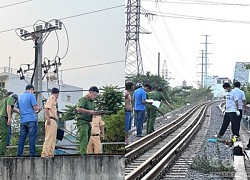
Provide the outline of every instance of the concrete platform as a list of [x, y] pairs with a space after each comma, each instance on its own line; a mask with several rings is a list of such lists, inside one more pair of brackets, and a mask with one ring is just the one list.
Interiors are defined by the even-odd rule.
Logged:
[[[247, 180], [247, 175], [245, 167], [244, 158], [246, 157], [242, 156], [238, 156], [234, 155], [233, 157], [234, 163], [234, 169], [236, 170], [235, 177], [234, 179], [237, 180]], [[234, 147], [239, 145], [243, 150], [243, 145], [242, 141], [237, 141], [234, 143]]]
[[88, 180], [86, 179], [95, 180], [124, 180], [125, 174], [124, 170], [125, 168], [125, 159], [124, 155], [88, 155], [84, 156], [62, 156], [51, 158], [32, 157], [34, 158], [27, 157], [17, 158], [18, 157], [6, 158], [0, 158], [0, 179], [3, 180]]

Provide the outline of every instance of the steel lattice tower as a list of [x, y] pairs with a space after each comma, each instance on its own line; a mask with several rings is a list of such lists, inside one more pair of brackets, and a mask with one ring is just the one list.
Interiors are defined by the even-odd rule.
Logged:
[[135, 75], [144, 73], [143, 69], [143, 65], [141, 53], [139, 38], [140, 30], [140, 17], [141, 11], [140, 13], [141, 4], [141, 0], [127, 0], [127, 10], [126, 15], [127, 13], [126, 33], [126, 41], [125, 48], [126, 46], [125, 66], [125, 72], [127, 76]]

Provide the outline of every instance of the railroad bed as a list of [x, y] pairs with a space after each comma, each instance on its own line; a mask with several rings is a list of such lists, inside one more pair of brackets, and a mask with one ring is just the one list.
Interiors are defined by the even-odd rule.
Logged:
[[161, 128], [147, 136], [141, 139], [136, 142], [126, 146], [125, 163], [126, 161], [125, 172], [125, 179], [139, 179], [143, 177], [148, 171], [153, 170], [149, 173], [153, 175], [147, 178], [152, 179], [156, 176], [154, 172], [158, 171], [163, 168], [160, 165], [159, 169], [153, 169], [157, 164], [158, 165], [161, 159], [167, 157], [166, 160], [169, 163], [175, 156], [175, 152], [182, 148], [190, 139], [202, 120], [204, 119], [206, 110], [208, 105], [206, 104], [198, 105], [169, 124]]
[[[190, 166], [193, 162], [193, 158], [198, 155], [205, 155], [209, 158], [222, 158], [224, 163], [231, 163], [231, 154], [232, 152], [230, 148], [220, 143], [208, 143], [206, 139], [218, 133], [222, 120], [221, 113], [218, 106], [221, 102], [214, 102], [209, 108], [206, 105], [198, 106], [190, 112], [187, 113], [178, 118], [176, 122], [169, 123], [169, 128], [165, 127], [153, 133], [152, 132], [153, 140], [149, 135], [140, 139], [137, 143], [134, 142], [126, 147], [125, 163], [126, 161], [125, 170], [125, 179], [200, 179], [222, 179], [217, 173], [210, 174], [204, 174], [190, 169]], [[229, 131], [226, 131], [225, 137], [229, 136]], [[196, 134], [196, 136], [192, 138], [192, 134]], [[230, 178], [231, 174], [225, 174]], [[141, 145], [143, 150], [140, 150]], [[188, 125], [192, 122], [191, 126]], [[203, 119], [205, 123], [202, 123]], [[198, 131], [197, 135], [195, 131]], [[187, 135], [185, 140], [185, 134]]]

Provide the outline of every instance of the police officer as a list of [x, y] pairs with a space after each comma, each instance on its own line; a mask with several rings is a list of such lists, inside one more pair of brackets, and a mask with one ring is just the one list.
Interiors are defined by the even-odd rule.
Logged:
[[88, 143], [91, 133], [91, 125], [90, 123], [92, 120], [93, 115], [97, 115], [96, 111], [94, 111], [96, 106], [94, 100], [97, 96], [99, 92], [99, 89], [95, 86], [93, 86], [89, 88], [89, 93], [85, 96], [80, 99], [76, 107], [77, 117], [77, 125], [79, 134], [80, 144], [80, 154], [82, 155], [87, 154], [87, 149]]
[[101, 139], [105, 138], [104, 137], [104, 126], [105, 124], [100, 115], [96, 115], [98, 116], [93, 116], [91, 124], [91, 134], [88, 145], [87, 149], [87, 153], [90, 154], [97, 154], [101, 153]]
[[12, 121], [12, 113], [14, 112], [19, 113], [19, 110], [15, 108], [14, 109], [14, 105], [17, 101], [18, 97], [18, 95], [13, 93], [12, 94], [4, 99], [0, 102], [0, 157], [4, 155], [7, 146], [8, 140], [8, 136], [9, 126], [11, 125]]
[[[154, 126], [157, 115], [157, 107], [152, 105], [153, 104], [147, 104], [147, 134], [149, 134], [153, 132], [154, 132]], [[153, 91], [149, 93], [149, 99], [154, 99], [152, 100], [163, 102], [167, 105], [170, 106], [171, 109], [173, 109], [173, 108], [167, 101], [163, 95], [163, 90], [162, 88], [158, 88], [157, 91]]]
[[57, 88], [52, 88], [51, 95], [46, 102], [45, 107], [45, 116], [46, 120], [45, 123], [45, 140], [43, 146], [43, 150], [41, 156], [42, 157], [54, 157], [54, 151], [56, 142], [57, 128], [57, 121], [59, 118], [58, 119], [57, 108], [57, 101], [59, 94], [59, 89]]

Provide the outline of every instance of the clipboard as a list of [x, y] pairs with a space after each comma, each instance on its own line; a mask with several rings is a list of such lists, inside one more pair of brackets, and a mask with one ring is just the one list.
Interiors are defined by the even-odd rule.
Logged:
[[111, 111], [105, 110], [99, 110], [95, 111], [96, 113], [96, 115], [103, 115], [113, 113]]

